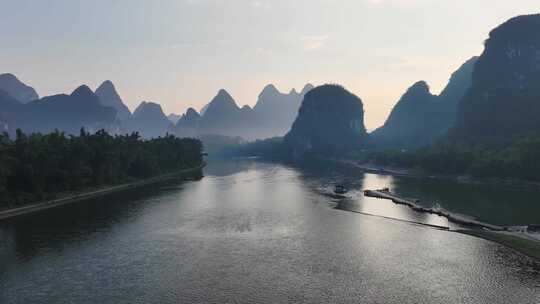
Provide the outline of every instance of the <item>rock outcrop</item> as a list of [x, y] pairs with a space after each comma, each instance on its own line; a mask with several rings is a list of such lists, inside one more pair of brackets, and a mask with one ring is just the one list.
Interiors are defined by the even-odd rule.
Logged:
[[470, 143], [480, 143], [484, 145], [495, 145], [506, 144], [524, 136], [540, 134], [540, 15], [527, 15], [513, 18], [491, 31], [489, 37], [485, 43], [485, 49], [475, 66], [473, 74], [471, 87], [459, 105], [455, 128], [451, 131], [451, 137], [457, 140], [464, 140]]
[[364, 123], [364, 112], [362, 100], [339, 85], [323, 85], [309, 91], [305, 96], [296, 119], [293, 124], [291, 129], [285, 137], [284, 143], [290, 150], [293, 157], [300, 158], [307, 153], [324, 153], [342, 151], [359, 148], [367, 141], [367, 135]]

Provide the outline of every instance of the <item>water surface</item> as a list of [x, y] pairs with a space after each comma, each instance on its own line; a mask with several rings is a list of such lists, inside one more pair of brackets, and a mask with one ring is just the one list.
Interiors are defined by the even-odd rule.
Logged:
[[[111, 196], [91, 202], [68, 206], [5, 223], [0, 228], [0, 303], [371, 303], [540, 303], [540, 265], [508, 248], [480, 239], [407, 222], [447, 224], [442, 218], [417, 213], [387, 201], [362, 197], [361, 190], [387, 185], [400, 186], [393, 178], [325, 167], [305, 169], [252, 161], [210, 162], [200, 181], [174, 182]], [[352, 184], [352, 191], [345, 200], [335, 200], [328, 195], [335, 179]], [[337, 208], [390, 217], [396, 220], [341, 210]]]

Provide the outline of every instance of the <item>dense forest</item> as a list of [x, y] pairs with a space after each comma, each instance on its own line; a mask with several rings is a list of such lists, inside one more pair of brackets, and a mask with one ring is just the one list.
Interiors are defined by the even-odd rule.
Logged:
[[409, 151], [392, 150], [368, 152], [362, 155], [357, 155], [358, 159], [364, 162], [370, 162], [384, 166], [392, 166], [416, 168], [429, 173], [439, 174], [460, 175], [466, 174], [477, 177], [493, 177], [514, 178], [533, 181], [540, 181], [540, 137], [530, 137], [518, 141], [507, 147], [496, 149], [490, 147], [472, 146], [442, 141], [430, 147]]
[[51, 198], [61, 193], [77, 192], [82, 190], [138, 180], [200, 165], [202, 161], [202, 143], [195, 139], [181, 139], [171, 135], [148, 140], [142, 140], [138, 133], [112, 136], [102, 130], [91, 135], [82, 128], [78, 137], [57, 131], [46, 135], [38, 133], [27, 135], [18, 129], [13, 140], [5, 133], [0, 135], [0, 209], [14, 207], [30, 202]]

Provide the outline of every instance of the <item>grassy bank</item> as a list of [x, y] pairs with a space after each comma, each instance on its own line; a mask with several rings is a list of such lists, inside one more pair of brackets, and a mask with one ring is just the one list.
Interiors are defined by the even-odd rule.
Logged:
[[494, 232], [483, 230], [457, 230], [457, 232], [468, 235], [482, 238], [491, 241], [495, 242], [513, 249], [534, 259], [540, 262], [540, 242], [522, 237], [520, 237], [504, 233]]
[[143, 186], [165, 181], [176, 178], [183, 177], [201, 170], [207, 163], [202, 163], [201, 165], [194, 167], [150, 178], [122, 184], [100, 188], [96, 190], [82, 192], [61, 197], [50, 200], [28, 204], [22, 207], [8, 209], [0, 211], [0, 220], [11, 218], [41, 211], [64, 205], [75, 203], [98, 197], [112, 193], [124, 191]]

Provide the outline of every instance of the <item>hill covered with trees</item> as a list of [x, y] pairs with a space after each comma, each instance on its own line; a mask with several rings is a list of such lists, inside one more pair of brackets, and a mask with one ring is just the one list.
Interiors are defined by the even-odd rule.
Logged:
[[337, 85], [323, 85], [310, 90], [305, 96], [296, 119], [284, 139], [285, 145], [291, 150], [291, 154], [295, 157], [300, 157], [306, 153], [321, 153], [342, 151], [362, 147], [367, 139], [367, 134], [364, 122], [364, 113], [363, 104], [360, 98], [351, 93], [341, 86]]
[[53, 198], [58, 194], [81, 191], [85, 189], [113, 185], [151, 177], [197, 166], [202, 163], [202, 146], [200, 141], [195, 139], [181, 139], [171, 135], [143, 141], [137, 133], [112, 136], [102, 130], [91, 135], [82, 129], [79, 136], [68, 136], [64, 133], [56, 131], [45, 135], [39, 133], [28, 135], [17, 129], [15, 139], [10, 139], [6, 134], [0, 135], [0, 209], [14, 207], [30, 202]]
[[486, 41], [484, 51], [477, 61], [472, 77], [472, 86], [460, 103], [455, 126], [451, 133], [452, 140], [474, 145], [478, 144], [492, 146], [505, 146], [521, 138], [540, 135], [540, 15], [526, 15], [513, 18], [493, 30]]

